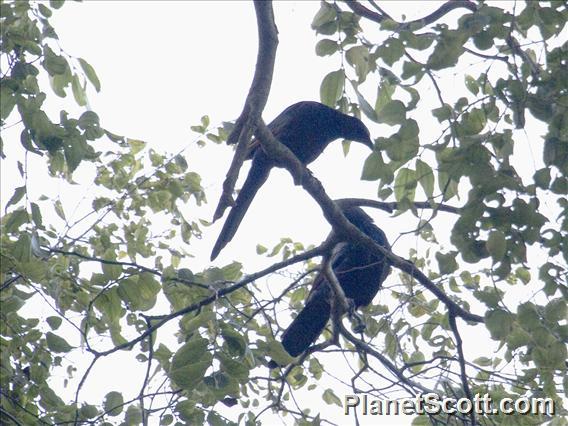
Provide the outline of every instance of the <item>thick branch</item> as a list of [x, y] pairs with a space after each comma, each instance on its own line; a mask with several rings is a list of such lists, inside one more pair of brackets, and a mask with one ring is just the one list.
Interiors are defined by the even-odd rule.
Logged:
[[482, 317], [471, 313], [465, 310], [452, 300], [438, 287], [430, 280], [411, 262], [396, 255], [375, 243], [372, 239], [365, 235], [346, 219], [338, 205], [327, 195], [322, 185], [296, 157], [287, 147], [277, 141], [264, 123], [260, 121], [257, 127], [256, 134], [266, 153], [289, 171], [293, 177], [294, 181], [301, 184], [304, 189], [309, 193], [320, 206], [324, 216], [332, 226], [339, 237], [348, 241], [354, 241], [362, 244], [372, 252], [387, 257], [392, 265], [415, 278], [445, 304], [449, 310], [465, 320], [480, 323], [484, 322]]
[[271, 85], [278, 42], [277, 29], [274, 19], [272, 1], [255, 0], [254, 4], [256, 13], [258, 30], [259, 44], [255, 74], [243, 109], [228, 140], [228, 144], [238, 144], [230, 167], [223, 184], [223, 191], [212, 221], [219, 219], [227, 207], [233, 204], [232, 194], [240, 169], [247, 155], [247, 145], [250, 140], [259, 119], [266, 104]]

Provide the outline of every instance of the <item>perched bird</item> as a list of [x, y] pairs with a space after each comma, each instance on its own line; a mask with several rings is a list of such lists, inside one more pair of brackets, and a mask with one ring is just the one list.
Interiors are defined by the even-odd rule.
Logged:
[[[352, 300], [355, 308], [368, 305], [380, 289], [382, 284], [390, 272], [390, 264], [387, 258], [371, 253], [361, 245], [350, 243], [342, 243], [337, 246], [331, 258], [332, 268], [346, 297]], [[323, 274], [319, 274], [314, 282], [304, 307], [282, 335], [282, 343], [287, 352], [292, 356], [297, 356], [304, 352], [320, 335], [330, 318], [331, 312], [331, 298], [335, 296], [331, 285]], [[390, 250], [390, 246], [383, 231], [374, 224], [372, 219], [359, 207], [352, 206], [342, 208], [344, 214], [349, 221], [378, 244], [386, 249]], [[272, 361], [268, 366], [273, 368], [278, 365]]]
[[[302, 163], [308, 164], [315, 160], [331, 141], [341, 138], [362, 143], [373, 150], [373, 144], [368, 129], [359, 119], [342, 113], [317, 102], [309, 101], [304, 101], [292, 105], [286, 109], [271, 122], [268, 127], [276, 138], [290, 149]], [[238, 227], [258, 190], [267, 179], [271, 169], [275, 164], [254, 140], [251, 145], [252, 149], [247, 158], [252, 158], [252, 165], [242, 188], [230, 212], [212, 251], [211, 260], [215, 259], [219, 253], [234, 236]]]

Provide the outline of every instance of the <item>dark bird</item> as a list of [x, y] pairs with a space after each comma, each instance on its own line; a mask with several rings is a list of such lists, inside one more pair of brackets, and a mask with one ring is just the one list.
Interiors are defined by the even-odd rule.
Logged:
[[[352, 300], [355, 308], [370, 304], [390, 272], [390, 264], [387, 258], [371, 253], [361, 245], [350, 243], [339, 243], [332, 255], [332, 268], [346, 297]], [[333, 289], [324, 275], [320, 273], [315, 280], [304, 307], [284, 332], [282, 336], [282, 343], [287, 352], [294, 357], [306, 351], [311, 344], [316, 341], [330, 318], [331, 312], [331, 300], [334, 296]], [[352, 206], [343, 208], [343, 212], [347, 219], [361, 231], [385, 249], [390, 250], [390, 245], [383, 231], [375, 225], [372, 219], [359, 207]], [[272, 361], [269, 365], [273, 369], [277, 364]]]
[[[342, 113], [317, 102], [309, 101], [304, 101], [292, 105], [286, 109], [271, 122], [268, 127], [276, 138], [290, 149], [302, 163], [308, 164], [315, 160], [324, 150], [329, 143], [340, 138], [362, 143], [373, 150], [373, 144], [368, 129], [359, 119]], [[230, 212], [212, 251], [211, 260], [215, 259], [219, 253], [231, 240], [258, 190], [267, 179], [272, 167], [276, 165], [266, 154], [257, 141], [253, 141], [247, 159], [252, 158], [252, 165], [242, 188]]]

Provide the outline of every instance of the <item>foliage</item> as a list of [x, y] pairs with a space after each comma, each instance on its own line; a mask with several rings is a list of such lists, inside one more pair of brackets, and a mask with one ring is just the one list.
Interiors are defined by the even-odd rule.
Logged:
[[[285, 238], [274, 249], [258, 246], [258, 254], [274, 258], [274, 268], [245, 276], [239, 262], [195, 272], [180, 266], [206, 223], [197, 217], [197, 207], [208, 200], [199, 178], [180, 153], [172, 156], [150, 149], [141, 141], [119, 136], [103, 128], [96, 113], [87, 109], [76, 117], [64, 110], [56, 121], [44, 107], [48, 94], [64, 98], [70, 92], [79, 108], [88, 106], [87, 85], [102, 90], [95, 69], [84, 59], [67, 56], [49, 19], [64, 2], [52, 0], [49, 4], [18, 1], [0, 3], [1, 49], [0, 117], [3, 133], [15, 125], [20, 131], [21, 156], [14, 158], [21, 176], [5, 207], [1, 230], [0, 417], [21, 424], [55, 423], [136, 424], [156, 418], [163, 424], [231, 424], [227, 417], [244, 424], [256, 424], [268, 409], [293, 416], [297, 424], [319, 423], [326, 410], [309, 410], [293, 395], [316, 388], [326, 405], [341, 405], [340, 392], [327, 385], [336, 372], [325, 370], [326, 352], [315, 353], [280, 371], [267, 371], [267, 360], [290, 361], [273, 336], [281, 331], [282, 305], [296, 313], [302, 307], [316, 263], [311, 259], [289, 270], [284, 278], [273, 274], [307, 249], [300, 243]], [[456, 15], [441, 14], [409, 23], [398, 23], [384, 13], [343, 3], [323, 2], [311, 26], [321, 37], [314, 49], [318, 55], [336, 57], [340, 66], [322, 78], [321, 101], [350, 113], [363, 115], [387, 136], [376, 137], [376, 149], [365, 161], [362, 179], [378, 182], [378, 199], [397, 202], [395, 213], [416, 221], [415, 235], [430, 247], [423, 253], [412, 249], [407, 256], [461, 308], [484, 315], [484, 326], [493, 342], [482, 357], [468, 359], [454, 317], [439, 299], [426, 291], [409, 275], [399, 272], [383, 290], [390, 301], [364, 309], [366, 329], [360, 340], [339, 340], [352, 373], [352, 388], [344, 387], [343, 394], [357, 390], [376, 397], [397, 396], [430, 390], [452, 396], [488, 393], [496, 401], [509, 397], [551, 397], [563, 414], [562, 395], [567, 393], [567, 262], [568, 82], [566, 75], [568, 45], [562, 38], [568, 12], [563, 2], [502, 4], [477, 3]], [[146, 372], [138, 395], [124, 395], [121, 389], [110, 389], [102, 401], [86, 401], [80, 392], [94, 364], [128, 349]], [[56, 197], [38, 196], [27, 180], [31, 158], [45, 166], [46, 178], [72, 185], [81, 172], [94, 174], [91, 209], [77, 221], [68, 218], [71, 207]], [[535, 171], [527, 175], [518, 152], [526, 128], [546, 124], [545, 136], [530, 140]], [[458, 208], [448, 244], [435, 237], [443, 233], [435, 219], [449, 203]], [[231, 125], [212, 129], [206, 116], [191, 130], [216, 143], [225, 141]], [[442, 80], [472, 61], [477, 64], [463, 78], [463, 87], [447, 92]], [[285, 290], [275, 297], [254, 281], [267, 275], [289, 281]], [[76, 387], [71, 398], [55, 383], [63, 368]], [[538, 424], [551, 419], [543, 416], [514, 416], [514, 424]], [[83, 352], [92, 363], [79, 372], [71, 354]], [[483, 424], [512, 422], [507, 415], [476, 419]], [[429, 420], [450, 424], [473, 419], [438, 416]], [[218, 402], [230, 406], [237, 402], [242, 406], [237, 416]], [[175, 321], [177, 330], [157, 333]], [[425, 140], [425, 133], [440, 135], [434, 141]], [[39, 304], [49, 315], [34, 314]], [[191, 203], [191, 220], [182, 214]], [[427, 208], [416, 201], [425, 196]]]

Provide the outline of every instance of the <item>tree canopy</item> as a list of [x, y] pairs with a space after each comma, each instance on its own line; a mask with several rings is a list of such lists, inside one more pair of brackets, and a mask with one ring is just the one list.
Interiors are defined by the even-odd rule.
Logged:
[[[230, 206], [248, 143], [254, 134], [262, 146], [312, 196], [339, 237], [387, 255], [394, 269], [372, 305], [362, 309], [365, 331], [355, 334], [346, 318], [329, 327], [315, 346], [298, 359], [288, 356], [278, 339], [293, 315], [300, 311], [316, 275], [325, 271], [329, 242], [313, 247], [287, 237], [274, 247], [257, 246], [257, 253], [272, 262], [263, 270], [248, 270], [238, 260], [197, 270], [192, 264], [192, 244], [211, 229], [198, 208], [209, 201], [202, 180], [182, 153], [161, 152], [137, 139], [113, 133], [89, 106], [87, 86], [99, 91], [104, 87], [89, 59], [69, 56], [50, 21], [64, 4], [63, 0], [1, 2], [0, 157], [16, 165], [19, 176], [1, 176], [11, 189], [2, 195], [0, 291], [0, 419], [7, 424], [260, 424], [280, 415], [289, 424], [320, 424], [329, 420], [357, 422], [362, 418], [332, 416], [329, 407], [342, 414], [345, 394], [363, 394], [384, 400], [428, 393], [458, 398], [488, 393], [494, 402], [509, 398], [551, 398], [556, 413], [504, 415], [424, 413], [414, 417], [413, 424], [566, 424], [567, 363], [568, 157], [568, 44], [565, 30], [568, 11], [565, 1], [521, 2], [451, 1], [440, 3], [434, 12], [414, 20], [398, 20], [389, 14], [390, 2], [323, 1], [311, 25], [318, 37], [315, 54], [337, 60], [320, 85], [320, 102], [366, 121], [376, 146], [364, 163], [343, 165], [362, 168], [362, 180], [376, 182], [376, 198], [350, 200], [386, 218], [381, 225], [402, 217], [417, 244], [405, 253], [385, 251], [351, 225], [328, 195], [324, 184], [275, 139], [260, 118], [269, 95], [278, 43], [277, 24], [270, 2], [255, 1], [259, 35], [258, 56], [253, 81], [240, 118], [213, 126], [206, 110], [200, 123], [191, 127], [204, 151], [222, 143], [235, 146], [234, 159], [226, 175], [218, 211]], [[138, 385], [135, 393], [106, 388], [103, 400], [84, 396], [95, 368], [107, 362], [109, 375], [120, 374], [124, 362], [140, 365], [141, 376], [123, 378]], [[45, 179], [60, 186], [59, 196], [47, 195], [28, 181], [29, 167], [39, 161], [45, 168]], [[80, 186], [81, 201], [63, 196], [78, 186], [73, 178], [82, 172], [92, 177], [92, 186]], [[57, 117], [46, 105], [51, 98], [64, 98], [66, 107]], [[80, 217], [69, 214], [80, 205], [89, 211]], [[287, 367], [268, 370], [271, 358]]]

